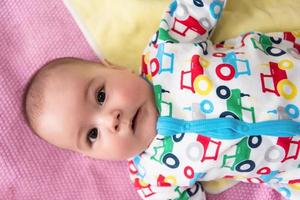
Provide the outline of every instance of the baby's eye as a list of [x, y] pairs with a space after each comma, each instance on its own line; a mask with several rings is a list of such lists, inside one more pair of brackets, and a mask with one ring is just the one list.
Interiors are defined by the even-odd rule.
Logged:
[[98, 91], [96, 95], [97, 104], [98, 102], [101, 106], [103, 104], [105, 100], [105, 95], [106, 97], [104, 89], [102, 89]]
[[94, 128], [90, 130], [87, 135], [87, 141], [91, 144], [92, 144], [96, 141], [98, 136], [98, 132], [97, 128]]

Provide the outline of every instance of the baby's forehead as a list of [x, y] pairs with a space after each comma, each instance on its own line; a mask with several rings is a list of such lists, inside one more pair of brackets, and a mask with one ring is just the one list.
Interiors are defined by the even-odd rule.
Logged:
[[98, 63], [86, 62], [69, 62], [67, 63], [59, 63], [61, 64], [55, 66], [51, 69], [49, 71], [48, 75], [45, 75], [45, 77], [41, 77], [44, 81], [43, 93], [44, 93], [46, 97], [47, 95], [51, 94], [51, 96], [55, 95], [58, 92], [60, 92], [64, 90], [68, 90], [76, 88], [77, 91], [97, 75], [99, 71], [98, 68], [99, 68], [99, 64]]
[[51, 74], [49, 77], [50, 80], [56, 80], [65, 79], [66, 77], [70, 78], [74, 76], [84, 75], [86, 73], [92, 70], [92, 68], [93, 68], [91, 64], [86, 64], [76, 63], [76, 62], [74, 63], [62, 64], [59, 66], [51, 70]]
[[40, 70], [36, 72], [28, 84], [24, 97], [25, 116], [29, 124], [35, 132], [38, 132], [39, 122], [40, 117], [44, 114], [48, 107], [49, 99], [56, 99], [52, 97], [57, 95], [60, 91], [63, 95], [66, 90], [70, 90], [70, 86], [72, 82], [77, 82], [80, 78], [80, 76], [91, 70], [89, 66], [93, 63], [82, 61], [78, 62], [73, 59], [61, 59], [52, 61], [43, 66]]
[[[70, 63], [63, 63], [58, 66], [57, 67], [53, 69], [53, 72], [57, 74], [66, 73], [75, 73], [79, 70], [83, 70], [85, 65], [86, 66], [89, 64], [84, 64], [80, 63], [82, 64], [76, 62], [72, 62]], [[89, 67], [85, 67], [85, 68], [87, 71]]]

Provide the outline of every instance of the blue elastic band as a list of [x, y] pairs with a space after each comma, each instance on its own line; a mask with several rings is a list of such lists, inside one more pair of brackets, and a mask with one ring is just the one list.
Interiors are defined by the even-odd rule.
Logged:
[[159, 135], [170, 136], [181, 133], [196, 133], [205, 136], [213, 138], [224, 139], [234, 139], [241, 138], [246, 136], [261, 135], [281, 137], [289, 137], [293, 136], [300, 135], [300, 123], [290, 120], [273, 120], [254, 123], [247, 123], [236, 119], [230, 118], [222, 118], [208, 119], [189, 121], [174, 118], [170, 117], [159, 117], [157, 124], [157, 130]]

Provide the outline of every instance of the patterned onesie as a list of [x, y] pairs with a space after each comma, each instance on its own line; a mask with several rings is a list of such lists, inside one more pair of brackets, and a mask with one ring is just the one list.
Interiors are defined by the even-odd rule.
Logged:
[[170, 4], [169, 8], [161, 22], [158, 30], [144, 52], [142, 62], [142, 74], [153, 86], [157, 107], [160, 114], [157, 125], [157, 135], [146, 151], [128, 160], [130, 176], [139, 195], [144, 199], [155, 199], [159, 200], [168, 199], [205, 199], [205, 194], [200, 182], [224, 178], [253, 183], [262, 183], [275, 189], [288, 199], [300, 199], [300, 158], [299, 154], [300, 144], [300, 95], [298, 89], [300, 85], [300, 55], [299, 32], [286, 32], [265, 34], [256, 32], [251, 32], [215, 45], [208, 39], [220, 16], [226, 2], [222, 0], [175, 0]]

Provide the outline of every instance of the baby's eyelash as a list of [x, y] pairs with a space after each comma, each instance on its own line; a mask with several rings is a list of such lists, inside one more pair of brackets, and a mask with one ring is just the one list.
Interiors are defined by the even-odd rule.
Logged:
[[103, 103], [104, 103], [106, 98], [106, 94], [103, 86], [101, 89], [97, 90], [96, 95], [95, 94], [96, 101], [99, 105], [103, 105]]
[[99, 136], [99, 132], [97, 128], [92, 128], [92, 129], [88, 131], [87, 138], [86, 138], [89, 145], [93, 145], [93, 144], [97, 139]]

